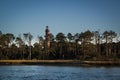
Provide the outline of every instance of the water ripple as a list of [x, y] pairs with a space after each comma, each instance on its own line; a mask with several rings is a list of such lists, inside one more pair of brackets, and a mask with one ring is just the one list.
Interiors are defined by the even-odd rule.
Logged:
[[68, 67], [64, 66], [66, 67], [62, 66], [64, 67], [56, 66], [0, 66], [0, 80], [120, 80], [120, 68], [114, 68], [116, 67], [109, 68], [101, 67], [103, 68], [98, 68], [94, 67], [90, 68], [80, 67], [72, 67], [66, 66]]

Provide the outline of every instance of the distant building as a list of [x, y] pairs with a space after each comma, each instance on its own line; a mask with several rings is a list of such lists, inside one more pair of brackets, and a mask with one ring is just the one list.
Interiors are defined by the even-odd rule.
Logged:
[[46, 26], [45, 33], [45, 46], [48, 48], [50, 48], [50, 31], [48, 27], [49, 26]]

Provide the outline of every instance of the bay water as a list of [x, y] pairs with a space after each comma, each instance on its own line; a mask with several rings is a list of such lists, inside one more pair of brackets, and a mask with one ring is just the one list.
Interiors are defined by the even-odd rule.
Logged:
[[10, 66], [0, 66], [0, 80], [120, 80], [120, 67], [90, 67], [74, 66], [57, 66], [35, 65], [29, 65], [31, 66], [23, 65], [19, 66], [17, 65], [14, 65]]

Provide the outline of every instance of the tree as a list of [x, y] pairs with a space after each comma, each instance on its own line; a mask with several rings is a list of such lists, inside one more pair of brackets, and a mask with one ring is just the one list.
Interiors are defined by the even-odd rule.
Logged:
[[10, 49], [9, 52], [8, 56], [10, 60], [11, 59], [20, 59], [22, 57], [21, 54], [22, 53], [18, 53], [18, 49], [16, 45], [16, 44], [13, 43], [9, 49]]
[[84, 35], [84, 33], [82, 31], [79, 35], [79, 39], [81, 43], [81, 52], [83, 55], [84, 58], [85, 56], [85, 50], [84, 45], [85, 47], [84, 42], [84, 38], [85, 40]]
[[0, 47], [2, 47], [2, 43], [1, 45], [2, 41], [2, 32], [0, 30]]
[[[58, 43], [58, 47], [60, 50], [59, 49], [60, 57], [60, 58], [64, 58], [63, 49], [64, 44], [66, 40], [66, 38], [64, 34], [63, 33], [59, 33], [56, 35], [56, 39]], [[65, 50], [65, 49], [64, 48], [64, 50]]]
[[40, 48], [40, 44], [36, 42], [32, 45], [34, 46], [32, 56], [33, 59], [42, 59], [42, 49]]
[[75, 53], [74, 54], [76, 58], [77, 56], [77, 55], [79, 52], [78, 46], [79, 38], [79, 33], [76, 33], [74, 36], [75, 48]]
[[31, 42], [33, 38], [33, 37], [30, 32], [29, 33], [25, 33], [23, 34], [26, 41], [28, 42], [29, 46], [29, 59], [31, 59]]
[[65, 42], [66, 40], [66, 38], [64, 34], [62, 33], [58, 33], [56, 36], [56, 40], [59, 42]]
[[106, 30], [103, 34], [103, 39], [105, 39], [105, 43], [107, 44], [108, 42], [108, 38], [109, 40], [108, 35], [109, 37], [109, 32], [107, 31]]
[[119, 42], [120, 40], [120, 33], [118, 34], [117, 34], [116, 38], [116, 42]]
[[2, 47], [1, 42], [2, 42], [1, 38], [2, 36], [2, 32], [0, 31], [0, 60], [2, 57], [1, 56], [3, 56], [2, 53]]
[[38, 36], [39, 45], [43, 47], [44, 40], [42, 36]]
[[19, 37], [17, 37], [15, 41], [16, 43], [17, 45], [18, 43], [18, 47], [21, 47], [23, 44], [24, 46], [24, 44], [23, 40]]
[[11, 45], [13, 44], [13, 40], [15, 39], [14, 35], [11, 33], [6, 33], [8, 34], [3, 34], [1, 37], [1, 44], [4, 49], [3, 50], [5, 53], [7, 59], [8, 57]]
[[93, 40], [93, 36], [94, 34], [90, 31], [88, 30], [84, 32], [84, 39], [85, 43], [89, 43], [88, 44]]
[[110, 43], [109, 52], [111, 56], [115, 56], [117, 55], [113, 54], [113, 49], [112, 51], [113, 45], [113, 40], [117, 35], [118, 34], [113, 31], [111, 29], [109, 32]]
[[113, 41], [113, 37], [114, 39], [117, 35], [118, 34], [113, 31], [111, 29], [109, 32], [110, 39], [110, 43], [114, 42]]
[[108, 41], [109, 32], [107, 31], [106, 30], [103, 34], [103, 39], [105, 39], [105, 51], [107, 58], [108, 56], [108, 43], [107, 45]]
[[[41, 52], [45, 47], [45, 45], [44, 40], [42, 36], [38, 36], [39, 46], [38, 44], [39, 49], [38, 49], [40, 57], [41, 55], [44, 60], [44, 57], [43, 52]], [[40, 53], [41, 53], [41, 54], [40, 55]]]
[[68, 32], [67, 37], [69, 40], [70, 43], [72, 39], [73, 41], [73, 37], [71, 33], [69, 33]]
[[70, 55], [66, 55], [69, 57], [67, 58], [71, 58], [71, 55], [73, 58], [72, 54], [74, 54], [74, 46], [73, 48], [74, 44], [72, 40], [74, 40], [74, 36], [70, 33], [68, 33], [67, 35], [67, 39], [70, 41], [67, 43], [67, 53]]
[[[32, 42], [33, 36], [32, 37], [31, 33], [24, 33], [23, 36], [24, 37], [22, 40], [21, 36], [15, 38], [14, 34], [10, 33], [3, 34], [0, 30], [0, 59], [77, 59], [84, 60], [82, 59], [89, 60], [107, 60], [105, 59], [110, 60], [108, 59], [116, 60], [120, 58], [120, 35], [117, 35], [117, 33], [111, 30], [109, 31], [104, 31], [104, 34], [103, 32], [102, 37], [99, 32], [100, 31], [96, 31], [92, 32], [89, 30], [86, 31], [79, 34], [80, 33], [76, 33], [74, 36], [70, 33], [66, 34], [68, 35], [66, 37], [65, 34], [61, 32], [56, 35], [56, 38], [51, 32], [48, 36], [50, 37], [50, 46], [49, 48], [45, 47], [45, 44], [46, 40], [44, 40], [42, 36], [38, 36], [38, 42], [35, 42], [34, 45], [31, 45], [31, 40]], [[116, 42], [115, 40], [116, 37]], [[99, 54], [101, 55], [98, 55]]]
[[15, 41], [18, 46], [20, 52], [18, 52], [22, 54], [21, 55], [22, 59], [24, 59], [24, 50], [25, 46], [24, 48], [25, 44], [24, 41], [20, 38], [22, 37], [17, 37]]
[[100, 41], [101, 37], [99, 31], [95, 31], [93, 32], [94, 34], [95, 46], [94, 51], [95, 49], [95, 54], [96, 52], [99, 56], [100, 54]]
[[111, 30], [109, 31], [105, 31], [103, 34], [103, 39], [105, 39], [106, 47], [106, 55], [108, 58], [109, 54], [111, 54], [112, 50], [111, 52], [112, 48], [112, 46], [113, 38], [114, 38], [118, 35], [113, 31]]
[[9, 46], [11, 46], [13, 42], [14, 38], [15, 40], [14, 34], [10, 33], [7, 33], [6, 35], [9, 41], [7, 42], [9, 42]]
[[50, 34], [50, 42], [53, 42], [55, 38], [53, 34], [51, 32]]
[[90, 31], [89, 30], [85, 31], [83, 34], [83, 31], [80, 35], [80, 40], [83, 42], [81, 42], [84, 56], [84, 58], [89, 54], [93, 53], [91, 41], [93, 40], [93, 33]]
[[2, 35], [2, 31], [0, 31], [0, 37]]

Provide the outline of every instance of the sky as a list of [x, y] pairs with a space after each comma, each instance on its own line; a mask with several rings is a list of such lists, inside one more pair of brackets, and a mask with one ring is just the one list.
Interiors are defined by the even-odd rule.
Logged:
[[3, 33], [13, 33], [15, 36], [19, 36], [17, 35], [21, 34], [29, 32], [34, 36], [34, 40], [36, 40], [36, 37], [39, 36], [44, 36], [45, 34], [45, 30], [46, 26], [49, 26], [50, 32], [54, 35], [55, 35], [60, 32], [62, 32], [67, 35], [67, 33], [71, 32], [72, 34], [79, 33], [83, 32], [87, 30], [95, 31], [99, 30], [102, 32], [104, 32], [106, 30], [112, 30], [118, 33], [120, 33], [120, 0], [0, 0], [0, 29], [2, 32]]

